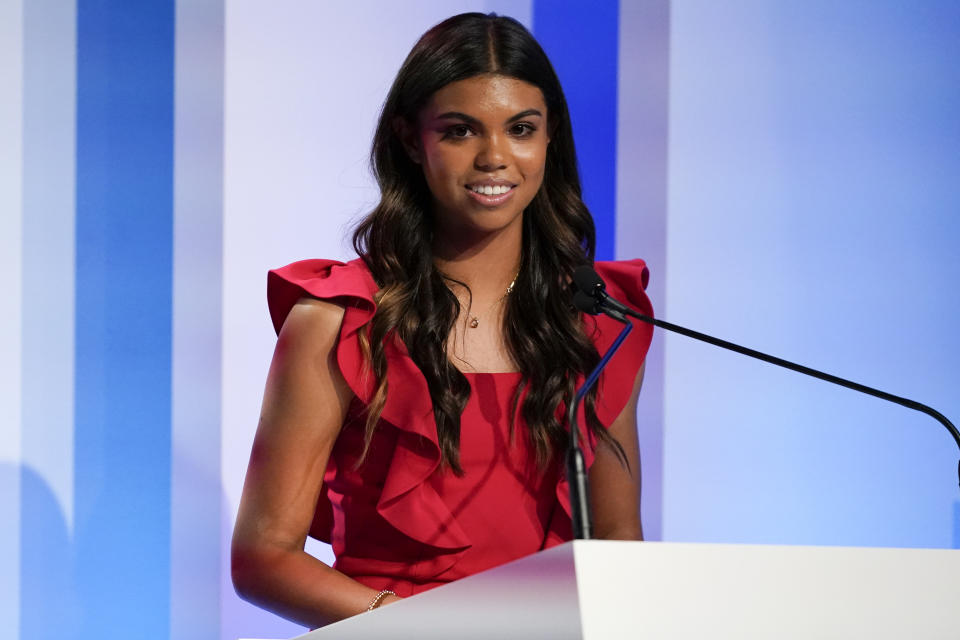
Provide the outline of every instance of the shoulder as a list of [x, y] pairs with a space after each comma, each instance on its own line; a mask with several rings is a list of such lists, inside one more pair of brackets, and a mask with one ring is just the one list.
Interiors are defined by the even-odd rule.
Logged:
[[264, 403], [263, 416], [275, 418], [296, 415], [306, 418], [306, 422], [313, 423], [316, 416], [335, 406], [340, 410], [330, 424], [339, 424], [353, 391], [341, 373], [337, 357], [337, 347], [345, 309], [336, 303], [307, 297], [303, 297], [294, 304], [279, 333], [271, 364]]
[[318, 381], [331, 379], [340, 384], [336, 360], [337, 346], [345, 311], [343, 306], [334, 301], [319, 299], [303, 295], [292, 306], [287, 314], [279, 331], [274, 353], [270, 379], [281, 381], [286, 389], [305, 384], [309, 387], [315, 387]]
[[325, 345], [332, 346], [338, 336], [345, 311], [344, 306], [334, 301], [320, 299], [308, 296], [302, 296], [292, 306], [286, 316], [279, 332], [279, 344], [294, 342], [298, 345], [309, 344], [320, 346]]
[[295, 262], [268, 272], [267, 291], [269, 309], [275, 331], [279, 334], [286, 321], [294, 321], [293, 314], [295, 310], [297, 323], [310, 319], [314, 322], [325, 320], [330, 323], [335, 315], [338, 327], [345, 308], [363, 308], [372, 313], [375, 307], [374, 296], [378, 288], [369, 270], [360, 258], [346, 263], [334, 260], [311, 259]]
[[322, 365], [322, 358], [332, 359], [353, 394], [368, 403], [374, 394], [374, 379], [367, 373], [368, 365], [362, 334], [376, 311], [375, 296], [378, 288], [370, 271], [361, 259], [344, 262], [333, 260], [312, 259], [300, 261], [269, 271], [267, 282], [268, 305], [273, 326], [278, 335], [277, 354], [297, 359], [293, 351], [303, 351], [301, 363], [316, 367]]

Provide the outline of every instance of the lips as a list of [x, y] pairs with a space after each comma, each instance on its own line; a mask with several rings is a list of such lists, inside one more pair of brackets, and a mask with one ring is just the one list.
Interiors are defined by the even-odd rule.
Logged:
[[516, 185], [505, 183], [479, 183], [468, 185], [465, 187], [470, 197], [477, 202], [488, 207], [495, 207], [509, 200], [514, 194]]

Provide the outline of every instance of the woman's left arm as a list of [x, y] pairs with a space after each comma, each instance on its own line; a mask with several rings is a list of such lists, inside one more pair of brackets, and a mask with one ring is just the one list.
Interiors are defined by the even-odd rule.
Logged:
[[590, 496], [594, 518], [594, 537], [599, 539], [642, 540], [643, 536], [639, 510], [641, 479], [636, 414], [638, 397], [644, 375], [645, 363], [638, 372], [629, 401], [620, 414], [608, 428], [608, 433], [619, 442], [623, 448], [629, 468], [623, 464], [611, 446], [602, 442], [598, 446], [595, 459], [589, 471]]

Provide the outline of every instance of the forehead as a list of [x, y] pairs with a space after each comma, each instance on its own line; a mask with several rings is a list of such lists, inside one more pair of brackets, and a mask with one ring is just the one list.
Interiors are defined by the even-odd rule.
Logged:
[[431, 118], [450, 111], [460, 112], [482, 120], [486, 118], [499, 119], [530, 109], [537, 109], [546, 116], [546, 107], [544, 98], [540, 89], [534, 85], [515, 78], [493, 74], [486, 74], [451, 83], [436, 91], [427, 102], [421, 113], [421, 118]]

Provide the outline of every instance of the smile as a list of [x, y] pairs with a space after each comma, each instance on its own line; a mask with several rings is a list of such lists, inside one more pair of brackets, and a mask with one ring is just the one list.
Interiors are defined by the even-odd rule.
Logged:
[[482, 205], [490, 207], [499, 205], [511, 198], [515, 190], [515, 185], [506, 184], [492, 185], [465, 185], [470, 197]]
[[501, 195], [511, 190], [513, 186], [504, 184], [502, 185], [497, 185], [493, 186], [489, 185], [468, 185], [467, 188], [476, 193], [483, 195]]

